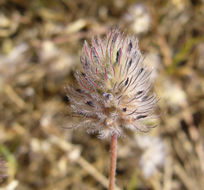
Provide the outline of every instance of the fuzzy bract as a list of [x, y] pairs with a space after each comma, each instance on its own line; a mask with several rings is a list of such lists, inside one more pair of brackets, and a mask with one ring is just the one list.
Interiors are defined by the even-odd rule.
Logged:
[[98, 133], [100, 138], [106, 138], [116, 133], [120, 137], [123, 133], [124, 128], [135, 129], [146, 133], [150, 128], [156, 126], [149, 120], [154, 118], [153, 114], [157, 103], [157, 96], [151, 91], [153, 82], [151, 77], [152, 69], [147, 68], [143, 63], [143, 57], [139, 49], [137, 38], [130, 36], [126, 36], [117, 30], [111, 30], [106, 36], [104, 40], [99, 37], [92, 39], [90, 47], [86, 41], [84, 44], [81, 61], [83, 71], [74, 73], [78, 84], [67, 88], [68, 97], [70, 101], [71, 108], [73, 112], [73, 116], [78, 116], [80, 119], [79, 123], [72, 127], [86, 127], [88, 132], [94, 133]]

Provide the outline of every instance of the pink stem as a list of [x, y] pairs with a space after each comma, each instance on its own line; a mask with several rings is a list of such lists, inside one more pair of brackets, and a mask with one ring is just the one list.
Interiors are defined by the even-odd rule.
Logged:
[[109, 185], [109, 190], [114, 190], [115, 182], [116, 167], [117, 155], [117, 134], [113, 134], [113, 136], [111, 138], [111, 157], [110, 170]]

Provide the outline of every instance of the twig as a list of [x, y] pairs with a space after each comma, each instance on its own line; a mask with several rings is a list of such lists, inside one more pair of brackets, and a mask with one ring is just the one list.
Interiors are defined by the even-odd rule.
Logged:
[[181, 180], [186, 187], [186, 188], [190, 190], [194, 189], [198, 189], [197, 186], [192, 179], [188, 176], [184, 170], [178, 162], [177, 162], [175, 163], [174, 164], [174, 169], [175, 173]]
[[4, 89], [5, 91], [5, 92], [10, 99], [21, 109], [23, 109], [26, 105], [24, 101], [14, 90], [10, 85], [5, 85]]
[[[103, 175], [91, 164], [87, 161], [81, 156], [80, 156], [74, 160], [77, 163], [87, 172], [93, 177], [102, 185], [106, 188], [108, 188], [108, 179]], [[57, 137], [58, 136], [52, 136], [51, 135], [50, 140], [52, 143], [57, 145], [62, 149], [70, 154], [71, 151], [75, 151], [74, 148], [75, 146], [68, 142], [62, 139]], [[116, 190], [121, 190], [120, 188], [116, 186], [115, 189]]]

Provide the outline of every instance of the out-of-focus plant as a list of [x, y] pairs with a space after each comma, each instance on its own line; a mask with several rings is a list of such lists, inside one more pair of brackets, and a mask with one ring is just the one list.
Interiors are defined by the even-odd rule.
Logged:
[[149, 136], [136, 135], [136, 139], [138, 146], [144, 151], [140, 160], [140, 164], [143, 173], [146, 178], [150, 178], [153, 174], [155, 174], [158, 168], [163, 166], [165, 162], [166, 154], [166, 148], [164, 143], [161, 138], [157, 137]]
[[7, 175], [6, 169], [5, 162], [1, 156], [0, 157], [0, 183]]

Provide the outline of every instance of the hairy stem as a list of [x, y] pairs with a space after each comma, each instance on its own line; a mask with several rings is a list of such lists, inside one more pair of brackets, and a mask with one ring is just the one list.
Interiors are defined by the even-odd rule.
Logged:
[[117, 134], [113, 134], [111, 138], [111, 158], [110, 169], [109, 184], [109, 190], [114, 190], [115, 182], [116, 167], [117, 155]]

